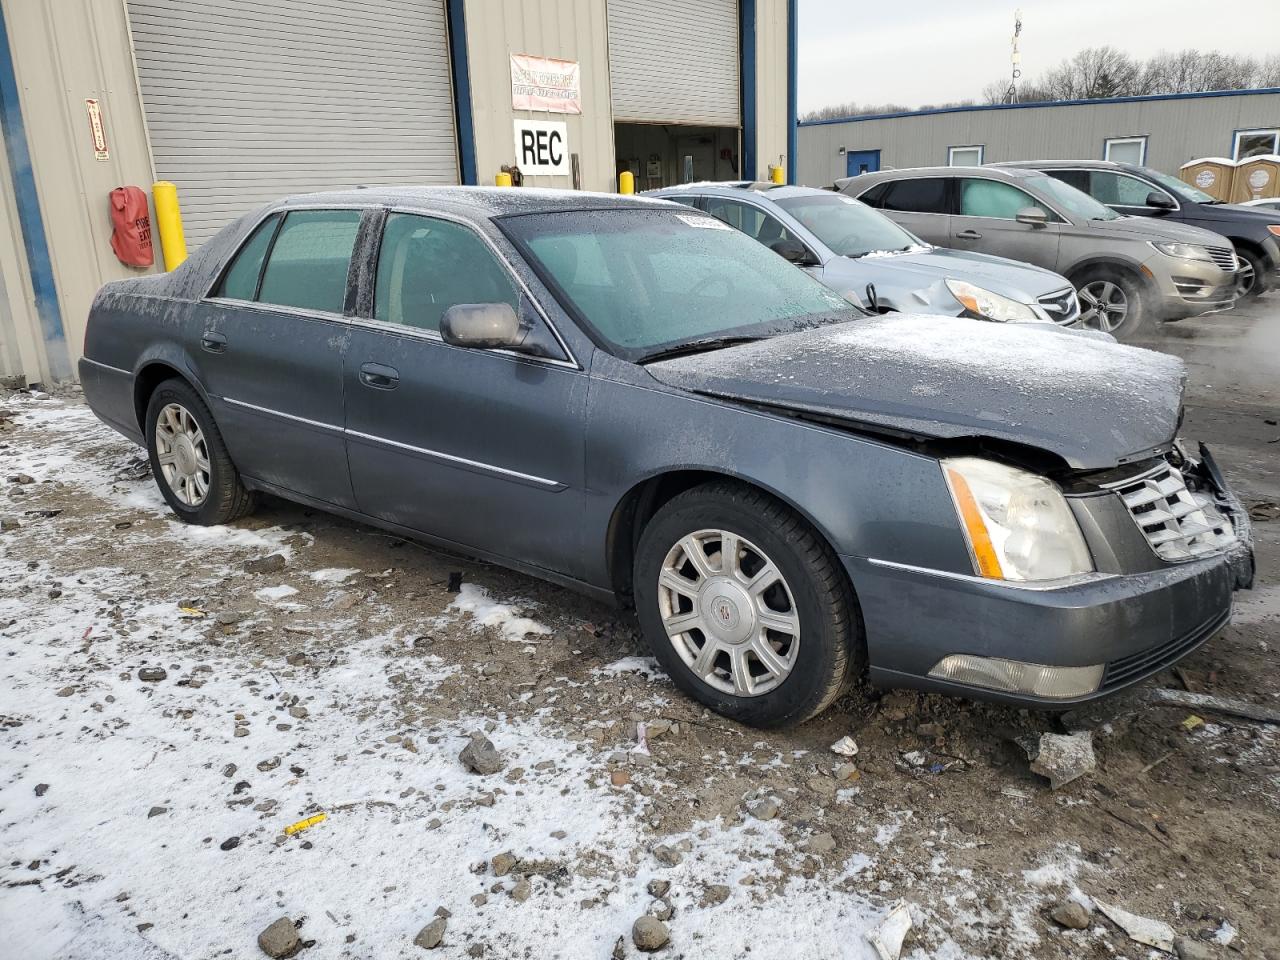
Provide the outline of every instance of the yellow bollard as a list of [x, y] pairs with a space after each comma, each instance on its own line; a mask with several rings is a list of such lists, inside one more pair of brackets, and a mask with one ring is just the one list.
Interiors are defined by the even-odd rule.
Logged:
[[155, 226], [159, 234], [165, 269], [169, 271], [175, 269], [187, 259], [187, 251], [176, 185], [171, 182], [160, 181], [153, 184], [153, 195], [155, 214]]
[[513, 184], [511, 174], [504, 171], [496, 174], [495, 179], [495, 185], [499, 187], [511, 187]]
[[630, 170], [624, 170], [619, 175], [618, 179], [619, 193], [626, 195], [634, 194], [635, 190], [634, 185], [634, 176]]
[[770, 165], [770, 179], [773, 184], [781, 184], [785, 183], [785, 170], [783, 166], [779, 165]]

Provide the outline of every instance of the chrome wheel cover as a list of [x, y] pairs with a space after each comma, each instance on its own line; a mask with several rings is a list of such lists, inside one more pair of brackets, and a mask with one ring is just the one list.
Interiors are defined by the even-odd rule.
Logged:
[[681, 660], [705, 683], [718, 691], [742, 697], [760, 696], [776, 689], [792, 672], [800, 649], [800, 622], [793, 595], [780, 570], [765, 553], [749, 541], [727, 530], [705, 529], [686, 535], [668, 551], [658, 578], [658, 602], [665, 632]]
[[1131, 305], [1128, 296], [1120, 285], [1108, 280], [1096, 280], [1080, 288], [1078, 292], [1081, 308], [1081, 322], [1083, 326], [1105, 332], [1111, 332], [1123, 325], [1128, 317]]
[[1235, 291], [1237, 299], [1247, 296], [1253, 289], [1256, 279], [1255, 270], [1250, 262], [1241, 257], [1238, 260], [1240, 267], [1236, 275], [1235, 284]]
[[178, 403], [169, 403], [162, 408], [156, 420], [155, 439], [157, 460], [165, 482], [180, 502], [191, 507], [199, 507], [206, 498], [210, 484], [210, 465], [208, 449], [202, 430], [191, 412]]

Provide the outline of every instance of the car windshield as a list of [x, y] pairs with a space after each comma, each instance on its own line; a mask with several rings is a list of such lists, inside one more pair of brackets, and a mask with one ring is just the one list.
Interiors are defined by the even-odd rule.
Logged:
[[758, 242], [706, 214], [690, 210], [618, 208], [605, 210], [571, 211], [513, 216], [498, 221], [567, 307], [618, 356], [641, 362], [695, 343], [769, 336], [860, 316], [851, 304]]
[[1054, 177], [1047, 176], [1030, 178], [1023, 182], [1044, 194], [1058, 206], [1077, 217], [1086, 220], [1116, 220], [1122, 216], [1085, 193]]
[[1186, 183], [1175, 177], [1147, 167], [1141, 167], [1140, 169], [1144, 176], [1156, 182], [1166, 189], [1185, 200], [1198, 203], [1215, 204], [1221, 202], [1208, 194]]
[[789, 197], [776, 200], [777, 205], [806, 227], [837, 255], [858, 258], [873, 252], [903, 251], [921, 246], [921, 241], [892, 221], [851, 197], [835, 193], [826, 193], [819, 195]]

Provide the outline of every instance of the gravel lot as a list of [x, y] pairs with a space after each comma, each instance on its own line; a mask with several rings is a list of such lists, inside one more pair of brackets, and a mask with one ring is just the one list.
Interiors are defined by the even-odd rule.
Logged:
[[[1062, 718], [903, 692], [863, 691], [800, 729], [762, 734], [701, 711], [657, 673], [628, 618], [537, 580], [438, 553], [375, 530], [272, 499], [235, 528], [191, 529], [169, 518], [140, 452], [101, 425], [73, 398], [10, 397], [0, 435], [0, 924], [3, 956], [42, 958], [263, 957], [258, 935], [283, 916], [284, 951], [295, 929], [302, 957], [636, 957], [632, 924], [646, 912], [664, 918], [668, 957], [877, 957], [864, 935], [903, 901], [913, 920], [903, 957], [1096, 958], [1169, 956], [1131, 940], [1098, 903], [1170, 925], [1181, 957], [1280, 958], [1280, 728], [1208, 712], [1188, 730], [1186, 709], [1148, 703], [1147, 689], [1186, 687], [1280, 709], [1280, 521], [1266, 505], [1280, 501], [1280, 294], [1240, 310], [1152, 330], [1143, 345], [1184, 356], [1192, 371], [1185, 436], [1208, 441], [1243, 499], [1255, 507], [1259, 579], [1253, 592], [1238, 595], [1236, 622], [1171, 673], [1085, 714]], [[1055, 791], [1030, 768], [1020, 738], [1091, 730], [1097, 770]], [[458, 757], [478, 730], [495, 746], [501, 770], [473, 773]], [[856, 757], [837, 756], [829, 747], [846, 734], [858, 744]], [[1076, 913], [1084, 929], [1064, 928], [1050, 914]]]

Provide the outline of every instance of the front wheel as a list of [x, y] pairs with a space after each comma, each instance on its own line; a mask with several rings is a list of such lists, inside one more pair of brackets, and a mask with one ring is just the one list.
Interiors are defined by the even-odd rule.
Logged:
[[187, 523], [207, 526], [227, 523], [249, 513], [254, 505], [254, 495], [244, 487], [210, 412], [201, 398], [189, 384], [176, 378], [161, 383], [151, 395], [146, 411], [146, 442], [153, 475], [162, 494], [177, 517]]
[[636, 555], [634, 591], [639, 619], [654, 655], [681, 690], [720, 713], [753, 726], [772, 727], [798, 723], [819, 713], [841, 693], [862, 658], [862, 644], [854, 595], [832, 550], [801, 517], [765, 493], [736, 483], [718, 482], [694, 488], [673, 498], [656, 513], [642, 532]]
[[1237, 248], [1236, 252], [1240, 262], [1240, 269], [1237, 273], [1235, 284], [1237, 300], [1243, 301], [1255, 298], [1265, 291], [1266, 265], [1260, 256], [1247, 249]]
[[1121, 340], [1131, 337], [1144, 322], [1147, 311], [1144, 293], [1138, 282], [1125, 275], [1106, 270], [1091, 270], [1078, 279], [1078, 297], [1081, 309], [1080, 323], [1083, 327], [1109, 333]]

